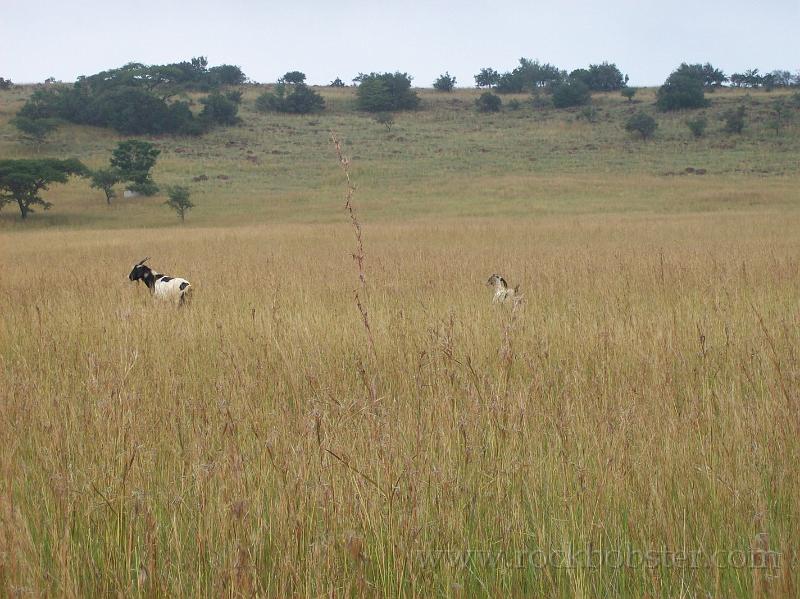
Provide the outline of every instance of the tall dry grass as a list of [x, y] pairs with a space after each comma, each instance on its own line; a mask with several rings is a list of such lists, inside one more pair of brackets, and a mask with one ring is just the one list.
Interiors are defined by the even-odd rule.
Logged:
[[[369, 225], [363, 232], [368, 255], [369, 322], [375, 346], [372, 358], [352, 291], [360, 284], [351, 257], [354, 237], [346, 225], [282, 225], [229, 229], [184, 229], [178, 238], [148, 231], [7, 233], [0, 236], [0, 368], [0, 440], [0, 587], [6, 595], [37, 596], [397, 596], [793, 596], [798, 588], [800, 376], [797, 214], [720, 213], [670, 216], [553, 217], [535, 221], [487, 220]], [[191, 279], [196, 291], [188, 310], [155, 305], [145, 291], [125, 279], [131, 264], [148, 253], [155, 268]], [[482, 285], [492, 271], [521, 282], [526, 301], [518, 312], [490, 304], [491, 292]], [[616, 551], [633, 555], [619, 564]], [[652, 561], [635, 561], [648, 550]]]

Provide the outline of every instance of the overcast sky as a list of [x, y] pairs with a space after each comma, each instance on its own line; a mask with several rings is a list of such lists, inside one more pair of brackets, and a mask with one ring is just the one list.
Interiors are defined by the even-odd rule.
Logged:
[[272, 82], [289, 70], [305, 71], [311, 84], [326, 84], [339, 75], [347, 84], [359, 71], [408, 71], [417, 86], [428, 86], [445, 70], [456, 76], [459, 86], [473, 86], [473, 75], [486, 65], [503, 71], [512, 69], [520, 56], [550, 62], [567, 70], [606, 60], [616, 63], [635, 85], [659, 85], [680, 62], [711, 62], [728, 74], [750, 68], [799, 70], [800, 66], [800, 0], [606, 0], [499, 1], [477, 0], [390, 1], [374, 0], [261, 0], [197, 0], [182, 2], [171, 0], [0, 0], [0, 75], [16, 82], [38, 82], [50, 76], [66, 81], [133, 61], [159, 65], [205, 55], [211, 64], [238, 64], [253, 81]]

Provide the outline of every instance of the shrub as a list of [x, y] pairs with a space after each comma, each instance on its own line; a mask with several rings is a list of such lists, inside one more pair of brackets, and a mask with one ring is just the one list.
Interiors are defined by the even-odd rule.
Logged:
[[481, 94], [481, 95], [476, 101], [477, 110], [484, 113], [493, 112], [497, 112], [501, 109], [502, 103], [502, 98], [488, 91]]
[[578, 80], [569, 80], [562, 83], [557, 83], [553, 88], [552, 99], [554, 107], [561, 108], [584, 105], [588, 103], [591, 99], [590, 89], [586, 84]]
[[708, 102], [704, 95], [704, 79], [691, 66], [684, 63], [668, 77], [664, 84], [658, 90], [656, 103], [659, 110], [666, 111], [701, 108], [708, 106]]
[[474, 76], [474, 79], [476, 83], [476, 87], [492, 87], [498, 84], [500, 75], [497, 71], [492, 68], [485, 67], [481, 69], [479, 73]]
[[497, 91], [503, 93], [517, 93], [525, 91], [532, 91], [537, 88], [553, 85], [566, 80], [566, 73], [549, 63], [541, 63], [537, 60], [533, 61], [525, 58], [520, 58], [518, 67], [512, 71], [500, 75], [497, 85]]
[[699, 117], [685, 121], [687, 126], [695, 138], [702, 138], [705, 132], [708, 122], [706, 116], [699, 116]]
[[225, 95], [219, 92], [215, 92], [200, 100], [204, 107], [200, 115], [203, 122], [209, 125], [217, 124], [226, 125], [233, 125], [237, 124], [242, 120], [237, 116], [238, 110], [238, 104]]
[[345, 83], [341, 80], [342, 79], [338, 77], [330, 83], [330, 87], [339, 88], [341, 88], [346, 87]]
[[632, 102], [634, 97], [638, 90], [634, 87], [625, 87], [621, 89], [621, 95], [626, 98], [628, 102]]
[[357, 90], [357, 101], [359, 109], [371, 112], [380, 112], [416, 109], [419, 103], [419, 97], [411, 88], [411, 78], [405, 73], [396, 72], [394, 73], [372, 73], [368, 75], [361, 75], [361, 80]]
[[11, 80], [0, 77], [0, 90], [5, 90], [10, 89], [13, 85], [12, 81]]
[[596, 123], [598, 119], [598, 113], [597, 109], [593, 106], [586, 106], [579, 112], [578, 117], [580, 119], [584, 119], [590, 123]]
[[569, 79], [580, 81], [589, 87], [590, 91], [612, 91], [620, 89], [624, 87], [627, 81], [627, 76], [624, 76], [615, 64], [606, 62], [596, 65], [590, 65], [588, 69], [576, 69], [570, 73]]
[[509, 101], [507, 105], [509, 109], [515, 111], [520, 109], [522, 105], [518, 100], [514, 98]]
[[187, 187], [178, 185], [167, 187], [168, 200], [163, 203], [172, 208], [183, 222], [186, 214], [195, 205], [189, 200], [190, 192]]
[[638, 134], [643, 140], [652, 137], [658, 125], [653, 117], [641, 111], [639, 111], [628, 119], [625, 124], [625, 128], [629, 133]]
[[278, 81], [278, 83], [291, 84], [304, 84], [306, 79], [306, 75], [299, 71], [292, 71], [284, 74]]
[[290, 90], [287, 94], [287, 86], [280, 84], [276, 85], [274, 92], [266, 92], [256, 99], [256, 108], [262, 112], [273, 111], [296, 114], [305, 114], [322, 111], [325, 107], [325, 102], [321, 95], [303, 83], [289, 86]]
[[448, 71], [444, 74], [439, 76], [433, 84], [433, 88], [438, 91], [447, 92], [451, 92], [454, 88], [456, 83], [456, 79], [454, 76], [450, 76]]
[[736, 134], [742, 134], [745, 124], [745, 118], [746, 110], [743, 105], [739, 105], [737, 108], [728, 110], [724, 112], [721, 118], [725, 122], [724, 129], [727, 133]]

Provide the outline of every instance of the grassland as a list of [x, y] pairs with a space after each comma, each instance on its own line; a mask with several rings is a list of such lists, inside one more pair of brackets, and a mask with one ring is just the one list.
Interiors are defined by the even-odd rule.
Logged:
[[[256, 90], [247, 90], [240, 126], [196, 139], [161, 139], [157, 182], [191, 184], [197, 206], [183, 227], [158, 199], [116, 202], [109, 210], [101, 193], [78, 181], [48, 192], [54, 208], [22, 222], [8, 208], [0, 214], [0, 377], [0, 587], [7, 596], [322, 596], [793, 597], [800, 587], [797, 546], [800, 535], [800, 347], [798, 118], [778, 138], [762, 124], [772, 95], [722, 91], [712, 95], [710, 136], [695, 142], [683, 123], [687, 115], [661, 116], [656, 141], [631, 141], [620, 125], [628, 111], [650, 107], [647, 90], [633, 107], [614, 95], [595, 97], [599, 121], [591, 124], [574, 112], [524, 108], [486, 117], [471, 110], [472, 90], [445, 96], [423, 91], [423, 111], [399, 115], [391, 132], [353, 110], [352, 90], [326, 91], [331, 112], [308, 118], [251, 113]], [[132, 262], [151, 254], [154, 266], [192, 280], [196, 294], [186, 310], [157, 305], [125, 279]], [[355, 201], [364, 227], [367, 285], [361, 289], [351, 255], [355, 242], [343, 208], [344, 182], [329, 140], [335, 129], [353, 158]], [[118, 138], [104, 131], [65, 126], [38, 155], [77, 156], [94, 167], [103, 164]], [[28, 91], [0, 94], [0, 153], [5, 156], [37, 155], [17, 141], [7, 121]], [[491, 306], [483, 282], [494, 271], [521, 285], [526, 299], [519, 307]], [[742, 137], [720, 133], [716, 114], [747, 101], [751, 124]], [[687, 167], [707, 169], [706, 175], [684, 174]], [[353, 293], [368, 313], [366, 327]]]

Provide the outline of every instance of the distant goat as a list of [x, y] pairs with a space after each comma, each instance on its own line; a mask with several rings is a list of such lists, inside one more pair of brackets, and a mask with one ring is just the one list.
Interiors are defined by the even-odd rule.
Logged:
[[488, 280], [486, 285], [494, 287], [494, 295], [491, 303], [503, 303], [509, 300], [516, 302], [520, 301], [523, 295], [519, 293], [519, 285], [515, 286], [513, 289], [509, 288], [505, 279], [501, 276], [497, 274], [492, 274]]
[[189, 282], [182, 278], [167, 276], [156, 272], [144, 264], [150, 258], [148, 257], [135, 264], [129, 275], [129, 281], [143, 281], [155, 298], [172, 301], [179, 304], [183, 304], [186, 300], [192, 288]]

